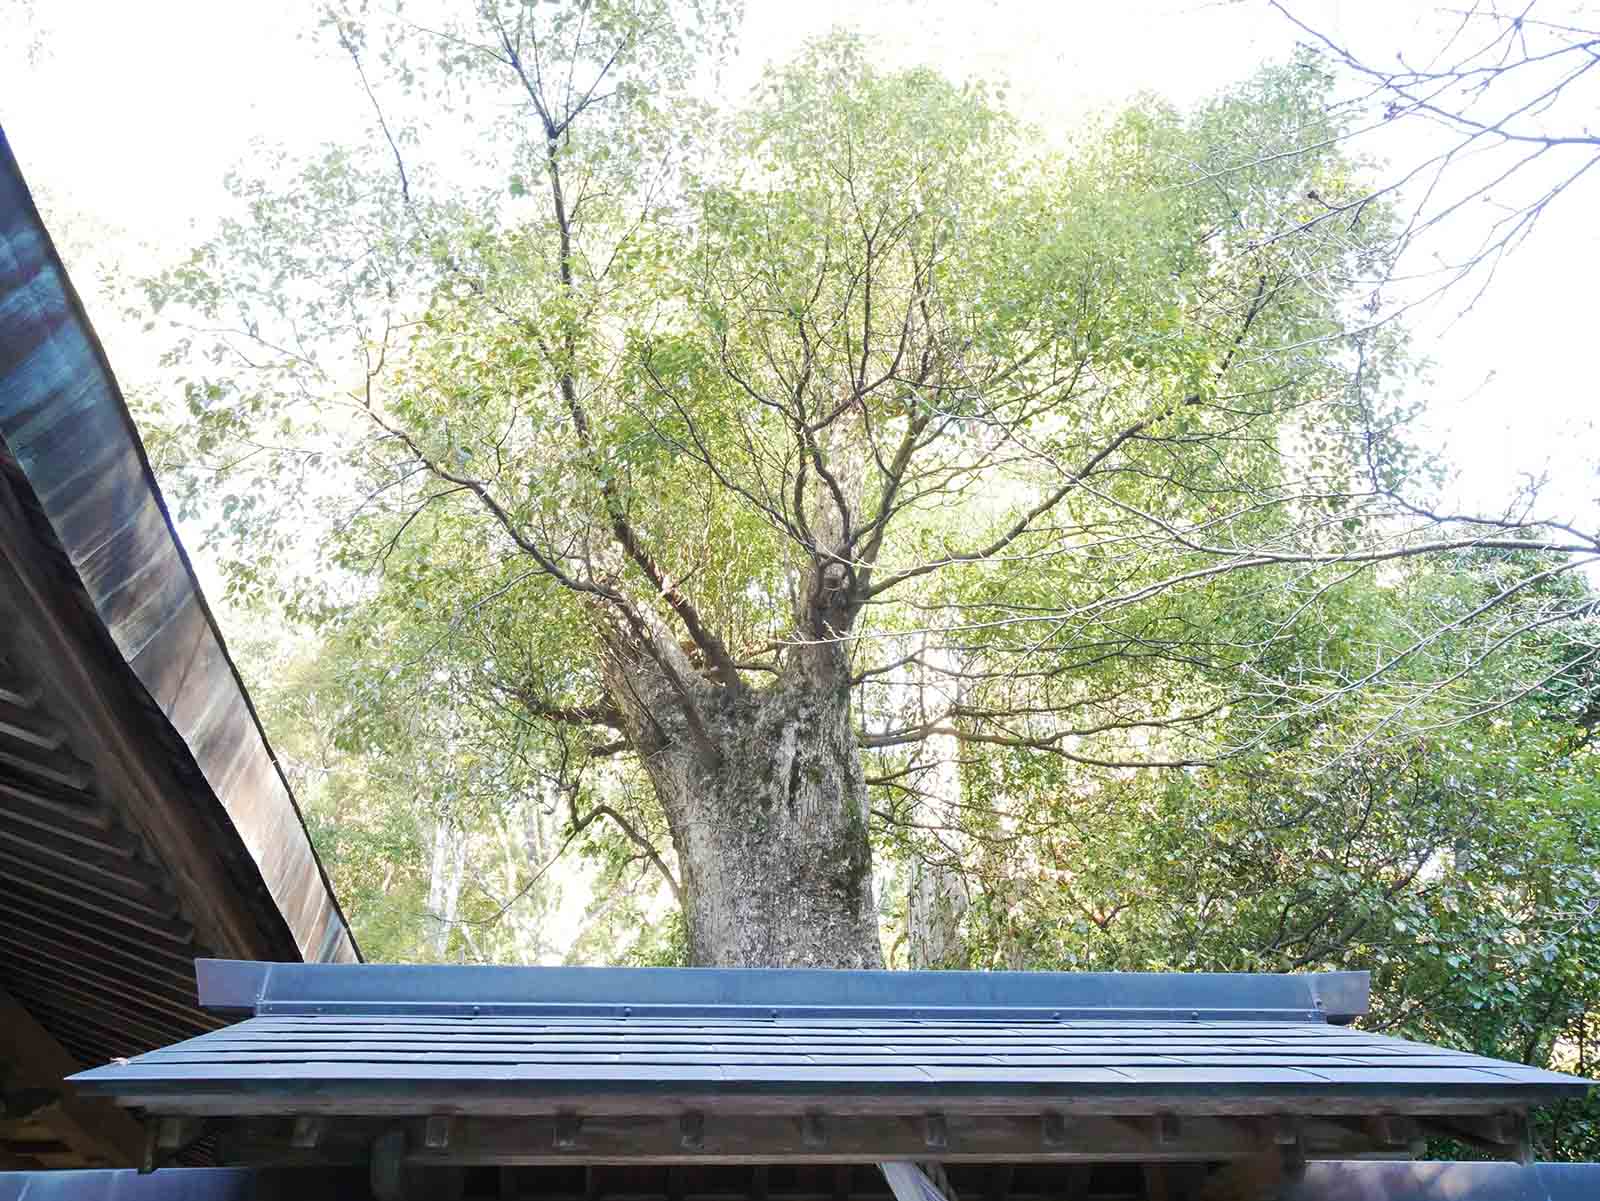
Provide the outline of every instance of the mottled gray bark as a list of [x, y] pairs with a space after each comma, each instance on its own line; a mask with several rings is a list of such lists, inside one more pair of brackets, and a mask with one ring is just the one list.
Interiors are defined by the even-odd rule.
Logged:
[[909, 968], [920, 970], [967, 967], [967, 955], [963, 932], [963, 925], [969, 904], [963, 881], [958, 873], [943, 866], [918, 859], [912, 862], [907, 901], [907, 955]]
[[676, 849], [692, 963], [713, 966], [881, 967], [882, 958], [872, 886], [866, 787], [852, 720], [848, 673], [841, 648], [829, 645], [794, 651], [783, 675], [767, 688], [727, 687], [703, 680], [684, 657], [667, 649], [665, 665], [612, 658], [612, 693], [666, 815]]
[[619, 543], [652, 572], [688, 639], [682, 642], [642, 611], [600, 611], [607, 691], [623, 732], [651, 781], [674, 842], [691, 962], [703, 966], [873, 968], [884, 966], [872, 882], [867, 791], [852, 712], [848, 635], [861, 607], [861, 578], [852, 564], [851, 512], [859, 507], [865, 447], [825, 447], [808, 434], [812, 466], [809, 490], [796, 488], [796, 508], [814, 557], [794, 578], [794, 634], [775, 675], [759, 686], [744, 678], [724, 645], [649, 561], [641, 558], [625, 518], [617, 515], [613, 527]]

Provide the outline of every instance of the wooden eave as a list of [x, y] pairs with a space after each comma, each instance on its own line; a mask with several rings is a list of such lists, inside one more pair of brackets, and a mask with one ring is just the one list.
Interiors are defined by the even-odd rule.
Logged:
[[1291, 976], [1148, 974], [851, 972], [276, 965], [200, 963], [201, 1001], [254, 1015], [228, 1028], [75, 1078], [81, 1089], [139, 1109], [156, 1121], [158, 1143], [177, 1150], [205, 1131], [230, 1163], [364, 1163], [387, 1145], [391, 1158], [414, 1165], [831, 1164], [930, 1160], [955, 1163], [1217, 1163], [1292, 1152], [1296, 1156], [1400, 1155], [1440, 1130], [1506, 1156], [1524, 1156], [1529, 1107], [1586, 1093], [1589, 1081], [1341, 1026], [1366, 1008], [1364, 973]]
[[[27, 1019], [31, 1052], [0, 1050], [0, 1088], [34, 1106], [23, 1115], [0, 1109], [0, 1154], [19, 1166], [136, 1162], [143, 1136], [119, 1112], [105, 1110], [106, 1137], [84, 1137], [84, 1122], [68, 1121], [62, 1075], [215, 1029], [224, 1022], [195, 1004], [190, 966], [197, 956], [224, 954], [274, 960], [354, 961], [358, 951], [174, 531], [115, 380], [0, 133], [0, 948], [0, 985]], [[40, 1138], [53, 1120], [67, 1134]]]

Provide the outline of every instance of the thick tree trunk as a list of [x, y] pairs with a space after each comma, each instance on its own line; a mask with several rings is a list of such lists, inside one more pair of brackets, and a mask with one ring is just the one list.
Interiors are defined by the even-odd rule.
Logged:
[[694, 730], [683, 696], [655, 665], [614, 666], [613, 691], [668, 820], [678, 857], [691, 960], [696, 965], [756, 967], [799, 966], [850, 968], [883, 966], [872, 883], [866, 788], [851, 717], [851, 699], [842, 651], [835, 646], [799, 651], [781, 680], [761, 690], [706, 685], [685, 662], [673, 665], [688, 687], [701, 730]]

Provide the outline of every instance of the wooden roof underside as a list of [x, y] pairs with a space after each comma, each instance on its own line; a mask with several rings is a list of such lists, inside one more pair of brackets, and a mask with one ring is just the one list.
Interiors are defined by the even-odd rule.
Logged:
[[353, 942], [165, 512], [116, 384], [0, 134], [0, 990], [18, 1018], [15, 1037], [0, 1044], [0, 1162], [15, 1167], [137, 1162], [144, 1136], [124, 1115], [106, 1109], [95, 1122], [71, 1121], [63, 1075], [214, 1029], [223, 1023], [196, 1005], [191, 962], [199, 955], [222, 953], [272, 959], [354, 960]]

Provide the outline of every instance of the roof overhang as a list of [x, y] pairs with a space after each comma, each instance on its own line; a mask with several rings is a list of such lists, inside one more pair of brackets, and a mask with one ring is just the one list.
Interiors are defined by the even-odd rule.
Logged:
[[1447, 1131], [1506, 1157], [1525, 1156], [1528, 1108], [1588, 1091], [1589, 1081], [1334, 1025], [1364, 1009], [1366, 981], [1357, 974], [1295, 976], [339, 966], [200, 963], [202, 1000], [255, 1016], [221, 1031], [74, 1078], [81, 1089], [153, 1115], [173, 1148], [203, 1130], [221, 1137], [232, 1162], [365, 1162], [380, 1146], [415, 1164], [1001, 1162], [1220, 1162], [1280, 1153], [1320, 1156], [1403, 1154], [1430, 1132]]
[[113, 1108], [80, 1105], [62, 1092], [62, 1077], [83, 1066], [138, 1053], [224, 1024], [195, 1004], [190, 966], [197, 956], [222, 954], [264, 959], [355, 960], [357, 950], [176, 535], [115, 379], [0, 133], [0, 1000], [9, 1034], [0, 1043], [0, 1166], [136, 1163], [143, 1133]]
[[273, 946], [277, 957], [337, 962], [359, 959], [336, 899], [176, 532], [109, 364], [34, 206], [4, 135], [0, 135], [0, 466], [13, 495], [3, 546], [26, 591], [24, 604], [55, 618], [75, 651], [142, 702], [121, 713], [126, 741], [156, 745], [172, 760], [154, 784], [190, 809], [216, 841], [210, 856], [232, 874], [232, 880], [210, 879], [203, 863], [184, 864], [182, 874], [206, 889], [195, 908], [211, 910], [264, 891], [253, 920], [263, 933], [211, 940], [217, 946], [252, 941]]

